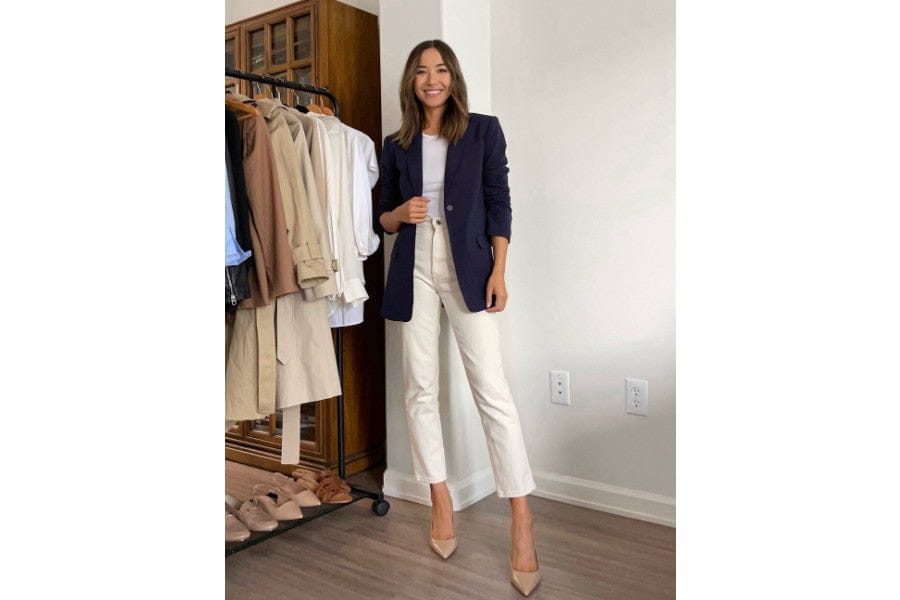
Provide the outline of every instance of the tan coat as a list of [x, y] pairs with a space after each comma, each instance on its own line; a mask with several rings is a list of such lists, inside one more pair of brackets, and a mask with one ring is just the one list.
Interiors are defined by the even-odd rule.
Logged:
[[286, 233], [285, 217], [271, 139], [263, 117], [251, 116], [240, 122], [244, 155], [243, 162], [246, 189], [250, 208], [252, 256], [255, 276], [250, 279], [251, 297], [241, 302], [239, 308], [252, 308], [269, 305], [274, 298], [300, 290], [295, 279], [291, 250]]
[[273, 101], [259, 101], [255, 104], [265, 120], [270, 134], [274, 155], [292, 258], [296, 270], [297, 282], [301, 288], [311, 288], [326, 282], [328, 277], [324, 259], [314, 227], [313, 219], [301, 171], [300, 159], [283, 113]]
[[311, 155], [313, 149], [312, 140], [307, 139], [300, 117], [300, 112], [293, 108], [280, 105], [294, 141], [295, 149], [300, 159], [301, 171], [312, 215], [313, 223], [325, 261], [325, 265], [328, 272], [328, 281], [315, 287], [310, 295], [310, 290], [303, 289], [304, 297], [311, 299], [315, 297], [319, 298], [335, 294], [337, 290], [334, 271], [336, 264], [332, 248], [332, 242], [325, 219], [327, 212], [326, 199], [325, 195], [320, 195]]

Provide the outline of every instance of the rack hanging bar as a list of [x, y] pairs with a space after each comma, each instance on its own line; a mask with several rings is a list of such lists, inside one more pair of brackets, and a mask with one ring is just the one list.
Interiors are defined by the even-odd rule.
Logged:
[[262, 83], [318, 95], [326, 96], [330, 101], [333, 107], [334, 115], [339, 118], [340, 114], [339, 104], [336, 98], [328, 89], [311, 85], [253, 73], [249, 73], [235, 69], [225, 68], [225, 76], [240, 79]]

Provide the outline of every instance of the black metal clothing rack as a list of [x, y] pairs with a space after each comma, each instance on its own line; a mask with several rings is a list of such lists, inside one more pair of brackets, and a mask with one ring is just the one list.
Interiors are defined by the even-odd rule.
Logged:
[[[246, 80], [327, 97], [332, 104], [335, 117], [339, 117], [340, 110], [338, 101], [328, 89], [302, 83], [289, 81], [278, 78], [226, 68], [224, 73], [228, 77]], [[305, 518], [295, 521], [279, 522], [279, 527], [272, 532], [254, 533], [247, 541], [233, 544], [226, 544], [226, 556], [292, 528], [303, 524], [317, 517], [348, 504], [337, 504], [327, 505], [323, 504], [322, 507], [304, 508]], [[341, 479], [345, 479], [344, 418], [344, 408], [343, 393], [337, 396], [338, 469], [338, 474]], [[386, 515], [390, 507], [382, 492], [373, 492], [362, 489], [350, 484], [353, 502], [367, 497], [373, 499], [372, 510], [379, 516]], [[336, 356], [339, 379], [343, 390], [343, 353], [342, 328], [336, 328]]]

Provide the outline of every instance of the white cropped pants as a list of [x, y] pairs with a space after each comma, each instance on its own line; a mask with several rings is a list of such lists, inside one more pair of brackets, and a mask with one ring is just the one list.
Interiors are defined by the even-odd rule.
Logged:
[[438, 483], [447, 479], [438, 397], [440, 316], [442, 301], [458, 344], [467, 377], [483, 426], [498, 496], [515, 497], [529, 494], [535, 487], [516, 406], [503, 372], [496, 315], [482, 311], [473, 313], [466, 307], [456, 276], [446, 224], [443, 218], [427, 218], [423, 223], [417, 224], [413, 291], [414, 299], [411, 321], [401, 323], [402, 357], [405, 402], [414, 469], [418, 481], [426, 483]]

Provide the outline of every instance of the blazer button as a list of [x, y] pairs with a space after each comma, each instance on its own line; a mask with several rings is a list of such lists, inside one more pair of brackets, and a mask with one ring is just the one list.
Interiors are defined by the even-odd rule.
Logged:
[[453, 210], [453, 206], [451, 205], [447, 205], [446, 208], [447, 211], [451, 211]]

